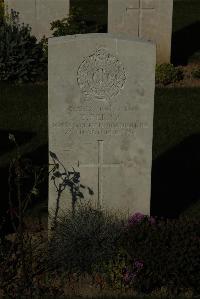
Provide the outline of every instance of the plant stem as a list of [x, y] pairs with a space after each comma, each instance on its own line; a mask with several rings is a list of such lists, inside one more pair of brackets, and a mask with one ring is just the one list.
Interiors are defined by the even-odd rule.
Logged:
[[60, 203], [60, 199], [62, 191], [62, 187], [60, 183], [59, 186], [57, 193], [58, 191], [58, 195], [56, 201], [56, 208], [54, 220], [54, 229], [56, 229], [57, 225], [57, 220], [58, 214]]

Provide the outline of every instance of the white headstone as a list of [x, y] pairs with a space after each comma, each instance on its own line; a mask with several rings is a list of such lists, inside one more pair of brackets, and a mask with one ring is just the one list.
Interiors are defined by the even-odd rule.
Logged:
[[[145, 214], [150, 214], [150, 195], [152, 151], [154, 98], [156, 49], [154, 44], [140, 41], [136, 39], [126, 39], [117, 35], [107, 34], [86, 34], [49, 39], [49, 130], [49, 151], [54, 152], [67, 169], [80, 171], [81, 184], [88, 186], [95, 192], [90, 199], [94, 202], [95, 206], [99, 205], [107, 209], [119, 210], [124, 213], [141, 212]], [[51, 179], [49, 185], [49, 211], [55, 210], [57, 193]], [[70, 192], [63, 192], [59, 205], [61, 209], [71, 208]]]
[[173, 0], [108, 0], [108, 32], [113, 33], [121, 33], [140, 38], [156, 42], [157, 46], [157, 63], [165, 63], [170, 62], [171, 54], [171, 46], [172, 26], [173, 4]]
[[52, 31], [50, 30], [51, 26], [50, 23], [55, 20], [64, 18], [68, 16], [69, 12], [69, 0], [56, 0], [58, 1], [52, 0], [4, 0], [9, 12], [12, 9], [19, 12], [19, 17], [20, 23], [28, 24], [31, 26], [33, 35], [34, 35], [39, 39], [44, 36], [48, 37], [52, 36]]

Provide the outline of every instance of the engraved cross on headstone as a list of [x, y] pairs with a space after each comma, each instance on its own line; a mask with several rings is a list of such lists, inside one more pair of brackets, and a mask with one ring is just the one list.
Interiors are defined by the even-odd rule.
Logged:
[[142, 29], [141, 31], [142, 25], [142, 15], [144, 10], [148, 10], [151, 11], [155, 10], [155, 7], [151, 6], [153, 7], [142, 7], [142, 0], [139, 0], [139, 4], [138, 7], [128, 7], [126, 8], [126, 12], [128, 12], [130, 10], [137, 10], [138, 12], [138, 31], [137, 29], [138, 37], [141, 38], [142, 36]]
[[81, 167], [92, 168], [97, 167], [98, 169], [98, 197], [97, 195], [98, 201], [98, 207], [100, 207], [102, 206], [103, 198], [103, 168], [110, 167], [119, 167], [123, 164], [119, 163], [111, 164], [104, 164], [103, 160], [104, 142], [103, 140], [97, 140], [98, 144], [98, 163], [96, 164], [80, 164], [80, 161], [78, 161], [78, 167], [81, 168]]

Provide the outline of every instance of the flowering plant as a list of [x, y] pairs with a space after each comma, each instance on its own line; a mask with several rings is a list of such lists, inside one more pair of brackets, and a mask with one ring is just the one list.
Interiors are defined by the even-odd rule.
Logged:
[[156, 221], [154, 217], [150, 217], [147, 215], [145, 215], [139, 212], [136, 213], [129, 217], [128, 222], [128, 226], [132, 226], [132, 225], [140, 223], [145, 220], [148, 220], [149, 223], [152, 224], [152, 225], [156, 223]]
[[142, 260], [138, 260], [136, 259], [132, 265], [131, 269], [130, 271], [130, 267], [125, 267], [123, 270], [123, 281], [125, 285], [125, 286], [130, 287], [134, 282], [135, 278], [136, 278], [138, 273], [141, 271], [144, 266], [144, 262]]
[[133, 287], [136, 278], [139, 272], [143, 269], [144, 265], [144, 263], [142, 260], [136, 259], [133, 261], [128, 254], [123, 248], [120, 248], [117, 255], [108, 262], [103, 264], [103, 270], [105, 278], [106, 279], [108, 284], [109, 284], [115, 289], [125, 289]]

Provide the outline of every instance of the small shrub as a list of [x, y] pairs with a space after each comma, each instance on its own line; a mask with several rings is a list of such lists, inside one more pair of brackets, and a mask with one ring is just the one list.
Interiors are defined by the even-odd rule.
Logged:
[[113, 256], [111, 260], [105, 263], [102, 263], [102, 271], [106, 281], [113, 289], [119, 289], [124, 290], [132, 288], [136, 277], [143, 267], [143, 261], [139, 260], [132, 260], [125, 250], [122, 248], [120, 248], [116, 256]]
[[53, 35], [55, 37], [68, 35], [77, 34], [82, 34], [91, 33], [102, 32], [103, 28], [103, 26], [96, 23], [97, 22], [92, 22], [87, 20], [87, 17], [84, 12], [81, 8], [73, 7], [70, 9], [70, 13], [68, 18], [64, 18], [61, 20], [57, 20], [52, 22], [51, 25], [51, 30], [54, 30]]
[[45, 61], [49, 60], [48, 59], [48, 37], [47, 39], [44, 35], [40, 42], [40, 44], [42, 48], [43, 53]]
[[194, 69], [191, 73], [193, 78], [196, 79], [200, 79], [200, 68], [198, 68]]
[[171, 83], [173, 83], [179, 81], [183, 79], [183, 72], [179, 67], [175, 67], [171, 64], [165, 63], [164, 64], [156, 65], [156, 83], [159, 84], [167, 85]]
[[118, 245], [123, 226], [120, 219], [116, 216], [97, 209], [92, 208], [90, 203], [80, 204], [77, 207], [74, 217], [70, 211], [65, 213], [66, 216], [59, 217], [57, 226], [52, 236], [50, 250], [50, 260], [57, 263], [58, 267], [63, 266], [66, 271], [92, 274], [92, 270], [95, 266], [95, 271], [97, 271], [103, 261], [108, 261], [115, 254], [118, 249]]
[[47, 59], [44, 54], [43, 49], [42, 43], [38, 43], [35, 37], [31, 35], [31, 29], [29, 25], [19, 24], [19, 14], [11, 9], [11, 13], [7, 17], [3, 17], [0, 26], [0, 81], [9, 81], [21, 83], [23, 82], [41, 80], [47, 80]]

